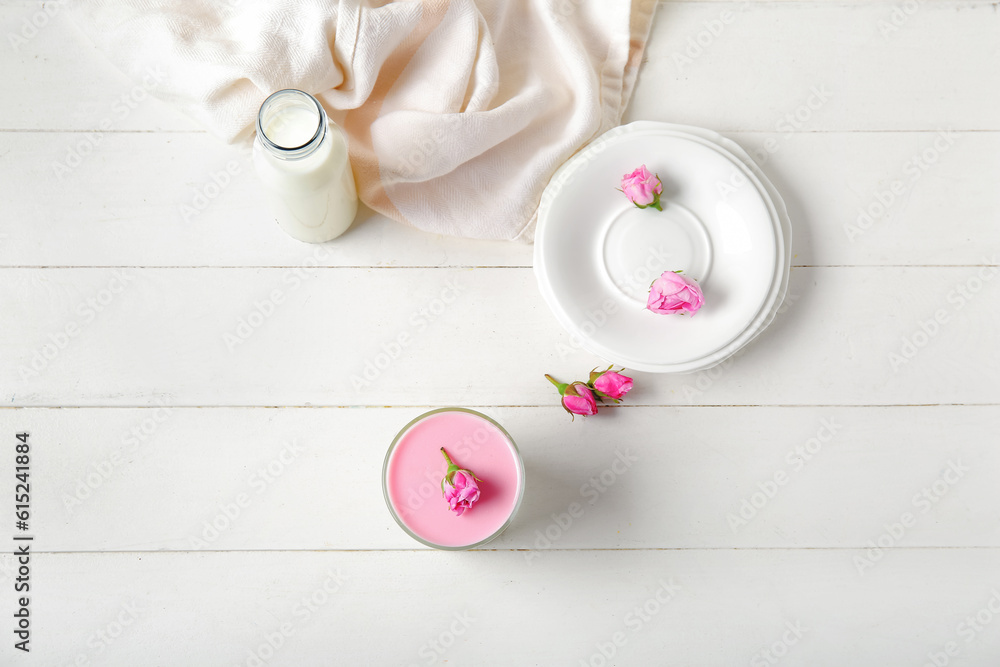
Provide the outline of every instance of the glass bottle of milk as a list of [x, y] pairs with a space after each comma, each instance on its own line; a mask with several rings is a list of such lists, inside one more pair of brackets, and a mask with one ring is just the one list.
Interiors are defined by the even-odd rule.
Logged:
[[347, 139], [340, 127], [328, 120], [325, 111], [316, 98], [300, 90], [286, 89], [273, 93], [261, 105], [257, 120], [253, 154], [255, 169], [266, 191], [272, 212], [281, 228], [292, 237], [304, 242], [319, 243], [334, 239], [348, 229], [357, 212], [357, 193], [347, 151]]

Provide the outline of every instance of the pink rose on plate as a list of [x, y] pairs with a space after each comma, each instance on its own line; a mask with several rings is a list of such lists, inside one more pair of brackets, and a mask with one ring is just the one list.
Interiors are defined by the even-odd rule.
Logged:
[[660, 196], [662, 192], [662, 184], [657, 176], [648, 171], [644, 164], [632, 172], [623, 176], [621, 183], [621, 190], [630, 201], [639, 208], [652, 207], [662, 211], [662, 207], [660, 203]]
[[591, 372], [590, 379], [590, 385], [601, 398], [606, 398], [618, 403], [633, 386], [633, 380], [612, 369], [613, 367], [609, 365], [608, 369], [599, 372], [595, 370]]
[[449, 504], [449, 508], [459, 516], [471, 508], [480, 499], [480, 490], [478, 486], [478, 479], [471, 471], [464, 469], [453, 463], [443, 446], [440, 450], [449, 466], [441, 484], [443, 496]]
[[684, 277], [678, 272], [666, 271], [651, 284], [646, 308], [652, 312], [663, 314], [682, 313], [695, 314], [704, 304], [702, 290], [694, 280]]
[[572, 415], [578, 415], [587, 416], [597, 414], [597, 403], [591, 388], [582, 382], [560, 383], [549, 375], [545, 375], [548, 380], [557, 387], [561, 396], [564, 409]]

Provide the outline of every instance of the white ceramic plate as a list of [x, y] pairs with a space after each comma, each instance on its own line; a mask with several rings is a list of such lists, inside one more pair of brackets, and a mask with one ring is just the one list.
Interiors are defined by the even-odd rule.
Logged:
[[[596, 140], [559, 170], [543, 195], [535, 238], [535, 268], [542, 294], [562, 325], [590, 351], [614, 363], [633, 369], [658, 372], [699, 370], [723, 360], [755, 336], [772, 319], [787, 282], [787, 238], [784, 208], [775, 208], [773, 186], [763, 184], [750, 158], [731, 142], [741, 156], [737, 157], [722, 137], [701, 129], [642, 121], [615, 129]], [[644, 309], [649, 283], [664, 270], [682, 270], [702, 285], [707, 305], [694, 316], [658, 315]], [[617, 189], [622, 175], [644, 163], [664, 182], [663, 211], [636, 209]]]
[[792, 230], [785, 205], [779, 193], [748, 154], [737, 144], [710, 130], [688, 126], [669, 126], [665, 124], [652, 124], [662, 127], [673, 127], [690, 134], [695, 135], [714, 143], [744, 165], [756, 179], [754, 182], [772, 207], [777, 231], [783, 242], [778, 248], [779, 260], [775, 268], [776, 276], [767, 302], [755, 320], [742, 335], [721, 351], [705, 358], [701, 366], [690, 370], [699, 370], [710, 367], [722, 361], [740, 349], [765, 329], [773, 320], [780, 308], [786, 293], [790, 272]]

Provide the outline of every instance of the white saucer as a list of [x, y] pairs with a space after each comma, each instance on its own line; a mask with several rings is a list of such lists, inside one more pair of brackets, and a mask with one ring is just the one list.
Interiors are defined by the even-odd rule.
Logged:
[[[561, 324], [590, 352], [630, 369], [657, 372], [686, 372], [706, 368], [724, 360], [760, 332], [771, 320], [787, 285], [790, 232], [783, 203], [750, 159], [736, 144], [704, 129], [640, 121], [616, 129], [598, 138], [557, 172], [543, 194], [535, 237], [535, 269], [541, 292]], [[644, 309], [649, 285], [661, 272], [679, 269], [702, 285], [707, 305], [694, 316], [658, 315]], [[635, 208], [617, 189], [622, 175], [644, 164], [663, 181], [663, 211]]]

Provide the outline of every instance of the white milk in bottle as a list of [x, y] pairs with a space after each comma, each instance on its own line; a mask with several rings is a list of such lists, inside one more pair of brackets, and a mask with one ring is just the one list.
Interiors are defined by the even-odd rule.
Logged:
[[259, 111], [253, 154], [255, 169], [267, 195], [272, 213], [282, 229], [292, 237], [304, 242], [319, 243], [334, 239], [348, 229], [357, 212], [357, 193], [348, 155], [346, 137], [340, 127], [328, 120], [325, 110], [314, 97], [300, 90], [286, 89], [274, 93], [265, 100]]

